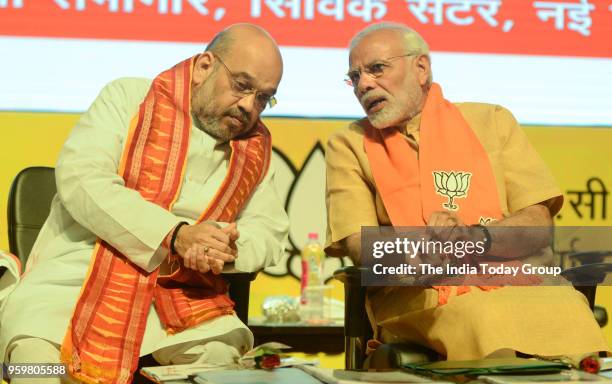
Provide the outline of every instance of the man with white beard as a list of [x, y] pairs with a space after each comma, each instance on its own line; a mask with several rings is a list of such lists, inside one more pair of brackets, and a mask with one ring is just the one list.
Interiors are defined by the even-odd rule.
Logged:
[[[489, 231], [493, 226], [514, 227], [513, 236], [523, 227], [550, 227], [563, 202], [562, 195], [546, 166], [529, 143], [512, 114], [501, 106], [478, 103], [451, 103], [444, 99], [440, 85], [433, 82], [428, 46], [417, 32], [401, 24], [382, 23], [370, 26], [358, 33], [350, 43], [348, 81], [367, 116], [332, 135], [326, 148], [328, 226], [326, 252], [331, 255], [349, 255], [358, 266], [366, 256], [361, 254], [361, 227], [366, 226], [427, 226], [433, 239], [445, 240], [450, 236], [460, 240], [486, 243], [484, 254], [499, 257], [521, 257], [545, 246], [547, 239], [536, 236], [508, 237], [501, 231]], [[523, 354], [543, 356], [567, 356], [575, 362], [592, 353], [610, 349], [582, 294], [568, 286], [483, 286], [439, 286], [369, 287], [366, 305], [376, 339], [384, 343], [409, 342], [428, 347], [448, 360], [467, 360]]]

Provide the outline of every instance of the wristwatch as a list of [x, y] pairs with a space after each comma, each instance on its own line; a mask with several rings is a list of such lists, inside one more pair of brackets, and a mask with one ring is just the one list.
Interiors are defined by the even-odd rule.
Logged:
[[484, 245], [484, 251], [482, 255], [486, 255], [489, 251], [492, 245], [492, 238], [490, 232], [486, 226], [480, 224], [476, 224], [471, 226], [473, 228], [477, 228], [483, 232], [484, 240], [483, 239]]

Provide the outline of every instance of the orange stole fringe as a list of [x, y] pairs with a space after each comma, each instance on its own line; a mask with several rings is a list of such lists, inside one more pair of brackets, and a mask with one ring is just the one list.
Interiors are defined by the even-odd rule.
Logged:
[[[67, 364], [72, 376], [86, 383], [130, 383], [137, 366], [148, 314], [153, 298], [159, 317], [169, 333], [175, 333], [221, 315], [233, 313], [233, 303], [227, 296], [227, 287], [222, 277], [209, 273], [204, 275], [181, 267], [172, 275], [158, 279], [158, 269], [150, 273], [143, 271], [105, 241], [98, 239], [94, 249], [92, 261], [61, 349], [61, 360]], [[178, 197], [185, 170], [191, 125], [190, 106], [191, 73], [195, 56], [156, 76], [131, 125], [119, 170], [127, 186], [139, 192], [143, 198], [169, 210]], [[232, 150], [228, 172], [216, 196], [201, 216], [200, 220], [233, 221], [267, 171], [271, 152], [270, 136], [265, 126], [260, 122], [251, 137], [231, 142]]]

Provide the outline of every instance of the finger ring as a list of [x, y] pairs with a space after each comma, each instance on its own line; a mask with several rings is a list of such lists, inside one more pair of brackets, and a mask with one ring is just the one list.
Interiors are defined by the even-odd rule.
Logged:
[[209, 249], [209, 246], [205, 245], [203, 247], [203, 252], [205, 252], [205, 253], [209, 251], [210, 247]]

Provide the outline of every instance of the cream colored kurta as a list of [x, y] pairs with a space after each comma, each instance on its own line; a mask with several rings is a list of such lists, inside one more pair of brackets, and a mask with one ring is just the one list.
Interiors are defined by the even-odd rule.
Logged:
[[[385, 287], [368, 289], [369, 313], [376, 325], [379, 336], [384, 342], [402, 341], [419, 343], [437, 351], [451, 360], [478, 359], [505, 348], [542, 356], [577, 355], [609, 348], [582, 294], [569, 287], [507, 287], [486, 292], [474, 288], [471, 293], [451, 297], [446, 305], [438, 306], [437, 290], [414, 287]], [[502, 213], [507, 216], [534, 204], [546, 202], [554, 216], [562, 204], [561, 193], [548, 169], [531, 145], [511, 113], [500, 106], [476, 103], [458, 103], [457, 106], [487, 152], [496, 180]], [[355, 123], [337, 132], [330, 139], [326, 150], [328, 226], [326, 250], [330, 254], [341, 254], [340, 241], [351, 234], [360, 232], [362, 226], [392, 225], [374, 181], [363, 142], [364, 128]], [[420, 115], [408, 122], [406, 137], [414, 150], [418, 150]]]
[[[153, 271], [167, 256], [168, 251], [160, 245], [167, 234], [180, 221], [194, 222], [202, 214], [224, 179], [231, 151], [229, 145], [217, 143], [214, 138], [193, 126], [189, 145], [185, 175], [179, 197], [170, 212], [142, 199], [136, 191], [124, 187], [124, 182], [117, 172], [130, 121], [152, 82], [145, 79], [120, 79], [107, 85], [70, 134], [61, 152], [56, 168], [56, 180], [58, 192], [53, 201], [50, 215], [42, 229], [28, 260], [26, 272], [17, 286], [4, 302], [0, 320], [0, 361], [4, 361], [5, 348], [16, 337], [33, 336], [61, 344], [89, 266], [95, 241], [100, 236], [146, 271]], [[251, 272], [276, 263], [281, 259], [288, 230], [288, 219], [273, 185], [274, 170], [272, 166], [237, 219], [240, 236], [236, 243], [238, 252], [235, 268], [240, 271]], [[215, 318], [196, 327], [174, 335], [167, 335], [152, 305], [140, 354], [145, 355], [167, 346], [200, 339], [222, 340], [243, 352], [252, 347], [253, 335], [235, 315]]]

